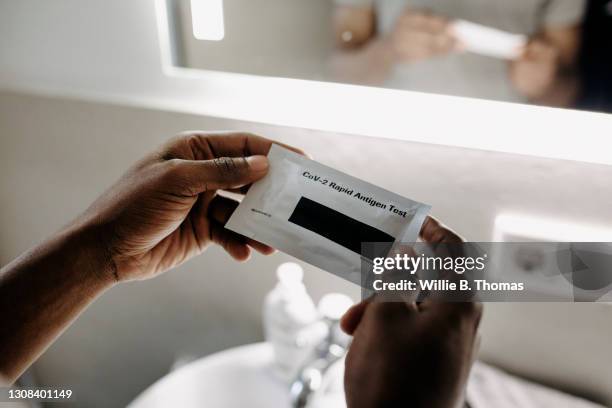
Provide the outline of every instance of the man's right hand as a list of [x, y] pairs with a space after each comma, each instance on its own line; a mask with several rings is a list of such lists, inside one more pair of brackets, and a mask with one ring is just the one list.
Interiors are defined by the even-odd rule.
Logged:
[[456, 39], [452, 33], [450, 21], [446, 18], [410, 9], [407, 9], [397, 20], [395, 27], [389, 38], [391, 47], [397, 59], [401, 61], [410, 62], [414, 62], [429, 59], [438, 56], [446, 55], [459, 49], [459, 45]]
[[[346, 359], [345, 378], [345, 389], [348, 408], [373, 407], [453, 408], [462, 404], [465, 387], [478, 344], [477, 331], [482, 313], [482, 306], [478, 303], [464, 302], [446, 303], [430, 298], [419, 304], [412, 302], [384, 302], [379, 298], [373, 297], [353, 306], [344, 316], [341, 323], [343, 330], [354, 337]], [[463, 242], [459, 236], [429, 216], [421, 229], [421, 238], [432, 245]]]
[[354, 338], [346, 359], [345, 378], [345, 389], [348, 408], [373, 407], [456, 408], [463, 402], [464, 391], [475, 354], [477, 332], [482, 310], [479, 303], [444, 303], [432, 301], [419, 304], [399, 302], [381, 302], [374, 299], [361, 302], [349, 310], [342, 320], [342, 328]]

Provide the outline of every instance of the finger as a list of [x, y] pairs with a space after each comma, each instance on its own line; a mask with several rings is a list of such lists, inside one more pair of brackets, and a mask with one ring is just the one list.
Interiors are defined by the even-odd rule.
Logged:
[[222, 157], [211, 160], [187, 160], [175, 159], [165, 162], [168, 176], [166, 188], [179, 194], [193, 196], [209, 191], [213, 191], [221, 189], [236, 189], [248, 185], [266, 175], [269, 166], [267, 158], [263, 156], [251, 156], [234, 158]]
[[529, 52], [533, 55], [537, 55], [549, 52], [549, 48], [548, 44], [541, 40], [537, 39], [533, 39], [533, 40], [529, 42], [528, 47]]
[[415, 302], [405, 302], [400, 298], [396, 298], [391, 301], [387, 300], [387, 296], [376, 295], [367, 308], [362, 319], [373, 319], [384, 326], [394, 325], [400, 323], [404, 323], [408, 320], [419, 314], [419, 310]]
[[[462, 239], [452, 231], [441, 225], [438, 221], [433, 218], [428, 216], [421, 229], [421, 235], [422, 239], [432, 251], [435, 257], [440, 259], [455, 258], [465, 256], [466, 245]], [[433, 297], [439, 300], [468, 301], [473, 299], [474, 292], [470, 291], [435, 291], [428, 293], [428, 297]], [[451, 281], [457, 285], [461, 285], [460, 281], [464, 279], [461, 275], [454, 272], [442, 269], [434, 272], [436, 272], [438, 279], [442, 279]]]
[[207, 237], [210, 237], [210, 222], [207, 215], [207, 210], [214, 196], [205, 194], [198, 197], [189, 214], [189, 218], [191, 223], [194, 240], [200, 252], [203, 251], [208, 243]]
[[341, 329], [346, 333], [350, 335], [354, 333], [360, 322], [367, 308], [371, 301], [371, 298], [367, 298], [359, 303], [352, 306], [344, 315], [341, 319], [340, 324]]
[[427, 15], [427, 18], [423, 21], [424, 29], [433, 34], [443, 34], [447, 32], [449, 28], [449, 21], [445, 18], [440, 16], [432, 15]]
[[519, 49], [520, 52], [518, 54], [511, 62], [513, 66], [517, 66], [528, 61], [532, 58], [533, 52], [532, 46], [533, 40], [529, 40], [526, 44], [522, 45]]
[[158, 159], [167, 160], [175, 159], [194, 160], [209, 160], [219, 157], [239, 157], [259, 155], [267, 155], [272, 145], [276, 144], [299, 154], [306, 154], [301, 150], [291, 146], [248, 133], [240, 132], [216, 132], [186, 131], [171, 139], [158, 151], [152, 155], [152, 160], [160, 161]]
[[443, 242], [450, 243], [460, 243], [464, 241], [460, 236], [453, 231], [443, 225], [437, 220], [431, 216], [427, 216], [425, 222], [424, 222], [419, 235], [423, 241], [432, 244]]
[[217, 195], [211, 202], [209, 207], [208, 214], [210, 218], [211, 218], [221, 225], [225, 225], [239, 204], [236, 200], [229, 198]]
[[525, 48], [525, 58], [532, 60], [546, 59], [550, 59], [555, 58], [556, 52], [555, 48], [551, 44], [544, 40], [536, 37], [529, 41]]
[[236, 157], [256, 155], [267, 155], [272, 145], [276, 144], [299, 154], [304, 154], [303, 150], [253, 134], [241, 132], [193, 132], [188, 135], [190, 145], [194, 151], [205, 154], [205, 158], [224, 157]]
[[429, 34], [421, 32], [414, 31], [408, 32], [404, 35], [405, 41], [403, 38], [395, 44], [397, 50], [400, 55], [408, 58], [408, 60], [418, 60], [426, 58], [431, 54], [429, 46]]
[[405, 24], [413, 29], [421, 31], [427, 31], [428, 25], [429, 16], [422, 12], [413, 12], [408, 15], [404, 21]]
[[276, 253], [276, 249], [260, 242], [249, 238], [246, 238], [246, 243], [255, 250], [263, 255], [271, 255], [275, 253]]
[[531, 41], [526, 44], [523, 55], [523, 58], [527, 60], [534, 59], [537, 55], [536, 47], [534, 42], [532, 41]]
[[438, 221], [434, 218], [430, 216], [427, 216], [421, 228], [420, 235], [421, 239], [426, 242], [431, 242], [431, 238], [434, 232], [438, 229], [440, 225]]
[[[239, 204], [236, 200], [218, 195], [211, 201], [208, 211], [208, 215], [212, 220], [220, 225], [225, 225]], [[249, 238], [241, 236], [244, 242], [259, 252], [265, 255], [273, 254], [276, 250], [269, 246]]]
[[211, 240], [220, 246], [234, 259], [241, 262], [248, 260], [250, 258], [251, 252], [249, 247], [239, 235], [226, 229], [215, 222], [211, 222], [210, 231]]
[[439, 318], [443, 318], [458, 321], [466, 322], [473, 330], [476, 333], [482, 317], [483, 308], [481, 302], [448, 302], [442, 301], [432, 298], [428, 298], [422, 303], [428, 303], [425, 308], [426, 312]]
[[522, 61], [526, 58], [527, 50], [527, 45], [522, 45], [518, 47], [517, 46], [515, 53], [515, 57], [510, 60], [511, 66], [512, 67], [516, 66], [518, 62]]
[[429, 37], [428, 45], [431, 52], [438, 54], [444, 54], [449, 52], [456, 48], [456, 40], [452, 36], [445, 33], [437, 33], [439, 34], [434, 34]]
[[449, 21], [444, 17], [432, 14], [426, 11], [414, 12], [409, 14], [402, 22], [405, 25], [417, 30], [431, 34], [440, 34], [446, 32], [449, 26]]

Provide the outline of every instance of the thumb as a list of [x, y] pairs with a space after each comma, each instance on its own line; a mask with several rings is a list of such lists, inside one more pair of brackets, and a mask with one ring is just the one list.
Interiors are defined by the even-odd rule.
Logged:
[[267, 174], [269, 166], [267, 156], [255, 155], [257, 156], [231, 158], [227, 157], [216, 158], [212, 160], [184, 160], [176, 159], [172, 160], [171, 178], [175, 188], [179, 189], [181, 194], [196, 195], [209, 191], [223, 189], [229, 190], [239, 188], [249, 184], [261, 178]]
[[368, 298], [355, 305], [348, 309], [341, 319], [340, 324], [341, 329], [346, 333], [352, 336], [356, 329], [359, 325], [364, 314], [367, 308], [371, 301], [371, 298]]

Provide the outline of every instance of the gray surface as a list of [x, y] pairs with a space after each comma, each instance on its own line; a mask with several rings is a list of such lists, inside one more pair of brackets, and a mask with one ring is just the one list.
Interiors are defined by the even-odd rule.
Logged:
[[[116, 106], [0, 93], [0, 264], [5, 263], [58, 228], [86, 206], [132, 162], [176, 132], [187, 129], [245, 129], [303, 147], [322, 162], [396, 192], [433, 205], [433, 213], [472, 240], [490, 240], [495, 215], [506, 210], [612, 226], [611, 167], [393, 141], [339, 135]], [[124, 405], [154, 380], [165, 374], [175, 356], [186, 354], [202, 355], [261, 338], [260, 309], [265, 293], [274, 285], [273, 267], [289, 257], [279, 255], [238, 265], [218, 250], [212, 250], [177, 270], [152, 281], [124, 285], [107, 292], [53, 345], [34, 368], [42, 384], [69, 384], [75, 389], [78, 407], [103, 407]], [[612, 330], [612, 307], [605, 305], [546, 305], [488, 305], [483, 326], [482, 355], [517, 373], [580, 392], [612, 398], [612, 368], [609, 347]], [[358, 291], [326, 273], [307, 266], [305, 280], [315, 299], [327, 292], [341, 290], [358, 297]]]

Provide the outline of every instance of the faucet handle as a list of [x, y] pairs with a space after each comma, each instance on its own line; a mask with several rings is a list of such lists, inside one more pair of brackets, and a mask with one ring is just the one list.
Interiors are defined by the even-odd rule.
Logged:
[[353, 303], [348, 296], [337, 293], [331, 293], [322, 297], [318, 304], [318, 311], [321, 318], [320, 325], [325, 331], [325, 336], [314, 349], [312, 354], [299, 370], [297, 376], [290, 389], [292, 402], [294, 407], [307, 407], [314, 394], [326, 389], [325, 376], [329, 369], [342, 359], [350, 342], [349, 336], [342, 333], [339, 326], [340, 319]]
[[318, 310], [323, 322], [327, 325], [328, 331], [327, 340], [328, 344], [334, 344], [342, 346], [342, 348], [346, 348], [350, 342], [350, 336], [346, 335], [341, 329], [339, 324], [340, 320], [347, 310], [352, 306], [353, 302], [351, 298], [343, 294], [337, 293], [331, 293], [322, 297], [318, 304]]

